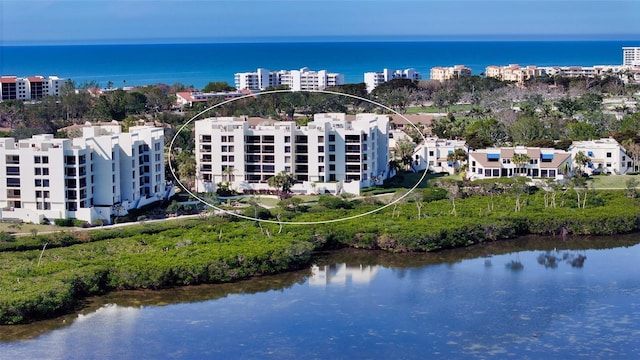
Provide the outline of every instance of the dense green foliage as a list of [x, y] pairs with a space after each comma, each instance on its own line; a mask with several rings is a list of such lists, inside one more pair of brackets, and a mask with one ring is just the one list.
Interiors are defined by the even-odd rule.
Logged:
[[[426, 188], [373, 215], [342, 222], [309, 226], [266, 224], [216, 217], [135, 225], [127, 227], [16, 238], [2, 237], [0, 257], [0, 323], [8, 324], [55, 316], [73, 310], [83, 297], [116, 289], [157, 288], [182, 285], [225, 282], [295, 269], [308, 265], [315, 250], [345, 247], [380, 249], [397, 252], [432, 251], [515, 237], [521, 234], [552, 234], [601, 235], [636, 231], [640, 229], [640, 198], [625, 196], [625, 191], [609, 192], [576, 188], [519, 191], [519, 186], [504, 183], [484, 196], [468, 195], [488, 184], [473, 184], [472, 190], [459, 191], [456, 199], [441, 188]], [[353, 210], [346, 206], [349, 200], [325, 196], [314, 206], [286, 211], [282, 220], [309, 221], [327, 220], [356, 215], [377, 208], [366, 201], [353, 201]], [[455, 200], [456, 213], [451, 212]]]

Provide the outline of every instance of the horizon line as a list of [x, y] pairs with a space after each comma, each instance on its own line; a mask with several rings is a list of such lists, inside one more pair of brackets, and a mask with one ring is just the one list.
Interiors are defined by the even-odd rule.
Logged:
[[472, 42], [488, 42], [492, 41], [501, 42], [515, 41], [522, 42], [550, 42], [573, 41], [640, 41], [640, 34], [631, 34], [520, 34], [510, 35], [506, 34], [458, 35], [329, 35], [303, 36], [221, 37], [184, 37], [140, 38], [83, 39], [71, 40], [51, 40], [47, 41], [33, 40], [2, 40], [1, 46], [47, 46], [92, 45], [148, 45], [199, 44], [284, 43], [311, 43], [334, 42]]

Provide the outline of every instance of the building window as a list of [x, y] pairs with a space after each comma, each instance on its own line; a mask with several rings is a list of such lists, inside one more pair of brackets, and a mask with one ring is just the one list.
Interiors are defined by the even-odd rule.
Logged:
[[285, 146], [285, 153], [290, 153], [291, 151], [291, 147], [289, 146]]
[[330, 144], [329, 146], [329, 150], [330, 152], [334, 152], [335, 150], [335, 146], [334, 144]]
[[612, 153], [611, 152], [607, 152], [606, 155], [607, 158], [611, 158], [612, 157]]
[[434, 156], [434, 151], [429, 151], [429, 156]]
[[336, 157], [335, 154], [330, 154], [329, 157], [329, 161], [335, 161]]
[[335, 134], [330, 134], [329, 137], [329, 141], [331, 142], [335, 142]]
[[284, 142], [286, 143], [290, 143], [291, 141], [291, 137], [289, 136], [285, 136], [284, 138]]
[[329, 166], [329, 170], [331, 171], [335, 171], [336, 167], [335, 164], [330, 164]]
[[323, 166], [319, 166], [318, 168], [318, 172], [322, 173], [323, 172], [325, 171], [325, 167]]
[[318, 146], [318, 152], [320, 153], [324, 152], [324, 146]]
[[318, 162], [323, 163], [325, 161], [325, 157], [323, 156], [318, 156]]

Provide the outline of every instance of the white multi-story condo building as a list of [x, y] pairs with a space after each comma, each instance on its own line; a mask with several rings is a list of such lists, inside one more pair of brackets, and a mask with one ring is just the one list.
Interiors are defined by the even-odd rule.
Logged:
[[204, 119], [195, 122], [196, 145], [196, 192], [214, 192], [220, 182], [227, 182], [236, 191], [259, 190], [269, 190], [267, 179], [283, 171], [291, 174], [297, 180], [292, 190], [297, 193], [338, 193], [345, 192], [358, 194], [361, 188], [381, 183], [388, 176], [388, 142], [389, 120], [387, 115], [360, 114], [348, 119], [346, 114], [315, 114], [313, 121], [304, 126], [298, 126], [292, 121], [277, 122], [265, 120], [252, 124], [242, 118], [221, 117]]
[[144, 126], [130, 127], [128, 133], [121, 133], [119, 125], [103, 126], [88, 126], [83, 129], [83, 136], [72, 139], [58, 139], [49, 134], [36, 135], [29, 139], [16, 141], [12, 138], [0, 138], [0, 171], [7, 176], [0, 178], [0, 216], [4, 219], [12, 219], [36, 223], [45, 220], [74, 218], [92, 223], [99, 219], [110, 224], [113, 216], [126, 215], [128, 211], [172, 196], [173, 186], [168, 186], [164, 178], [164, 136], [162, 128]]
[[[634, 165], [631, 157], [626, 154], [626, 150], [613, 138], [601, 138], [603, 139], [584, 141], [575, 141], [568, 149], [573, 159], [580, 152], [588, 156], [591, 160], [583, 170], [588, 174], [592, 174], [596, 170], [602, 172], [613, 174], [624, 174], [634, 170]], [[574, 160], [574, 166], [579, 166], [577, 165]]]
[[[470, 150], [468, 158], [469, 166], [469, 170], [467, 174], [468, 179], [472, 180], [490, 178], [521, 176], [540, 178], [562, 179], [565, 173], [571, 172], [571, 152], [556, 149], [518, 146], [519, 147], [486, 148], [488, 149]], [[528, 156], [529, 162], [525, 164], [517, 164], [512, 161], [515, 154], [522, 154]]]
[[15, 76], [2, 76], [0, 79], [0, 101], [9, 100], [38, 100], [45, 96], [59, 96], [62, 88], [66, 80], [55, 76], [51, 76], [47, 78], [40, 76], [35, 76], [23, 78], [19, 78]]
[[437, 80], [441, 82], [451, 79], [453, 79], [471, 75], [471, 69], [466, 67], [463, 65], [455, 65], [452, 67], [437, 67], [431, 68], [430, 73], [430, 80]]
[[259, 91], [271, 87], [282, 85], [288, 86], [290, 90], [299, 91], [305, 91], [322, 90], [328, 87], [344, 84], [344, 74], [332, 73], [325, 70], [313, 71], [305, 67], [298, 70], [289, 70], [271, 71], [266, 69], [260, 68], [255, 72], [235, 73], [235, 86], [237, 90], [241, 90], [246, 89], [255, 91]]
[[623, 61], [622, 65], [629, 66], [640, 66], [640, 47], [623, 47]]
[[370, 92], [374, 89], [379, 85], [386, 82], [396, 79], [408, 79], [416, 81], [421, 79], [421, 75], [414, 68], [410, 68], [403, 70], [398, 70], [392, 71], [386, 68], [379, 72], [368, 72], [364, 73], [364, 82], [365, 82], [367, 91]]
[[432, 172], [453, 174], [460, 168], [461, 164], [449, 161], [447, 157], [457, 149], [467, 150], [466, 142], [463, 140], [457, 140], [441, 139], [437, 137], [429, 137], [414, 149], [412, 169], [417, 171], [421, 171], [427, 169]]

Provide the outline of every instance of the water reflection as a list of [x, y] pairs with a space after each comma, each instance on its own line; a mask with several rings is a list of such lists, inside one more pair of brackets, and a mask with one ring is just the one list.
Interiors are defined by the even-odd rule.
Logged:
[[546, 268], [550, 268], [554, 269], [557, 268], [559, 263], [565, 262], [573, 267], [578, 268], [582, 268], [586, 259], [586, 254], [567, 251], [562, 252], [555, 250], [554, 252], [548, 251], [540, 254], [537, 259], [538, 263]]
[[345, 263], [340, 264], [324, 265], [319, 266], [314, 264], [311, 268], [312, 275], [308, 280], [309, 286], [326, 286], [329, 284], [338, 284], [345, 285], [349, 280], [354, 283], [368, 283], [374, 278], [378, 270], [378, 266], [364, 265], [349, 265]]
[[[0, 353], [7, 358], [165, 358], [169, 356], [184, 358], [268, 358], [287, 359], [310, 358], [485, 358], [498, 355], [519, 358], [631, 358], [639, 353], [640, 321], [640, 270], [636, 266], [640, 253], [640, 235], [616, 238], [582, 239], [580, 247], [571, 248], [572, 240], [525, 238], [517, 240], [431, 254], [396, 254], [350, 250], [319, 255], [315, 265], [308, 270], [254, 279], [233, 284], [213, 285], [155, 291], [131, 291], [115, 293], [96, 299], [81, 314], [53, 320], [50, 329], [7, 339], [5, 330], [15, 327], [0, 328], [4, 341], [39, 337], [21, 342], [0, 343]], [[51, 330], [66, 318], [65, 328]], [[42, 322], [23, 327], [42, 328]], [[513, 264], [506, 269], [492, 264]], [[596, 244], [586, 251], [584, 244]], [[583, 266], [588, 256], [590, 266]], [[561, 268], [566, 271], [548, 271]]]

